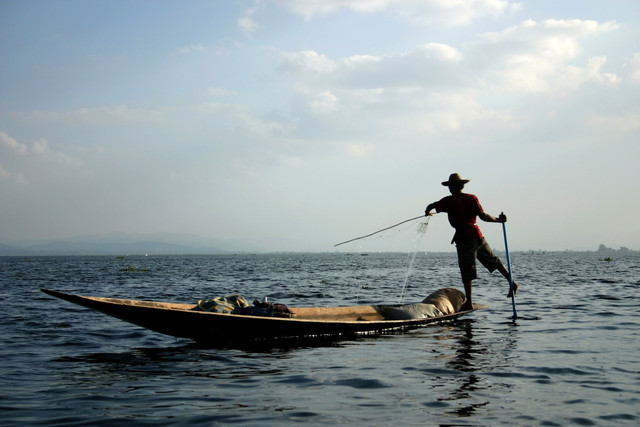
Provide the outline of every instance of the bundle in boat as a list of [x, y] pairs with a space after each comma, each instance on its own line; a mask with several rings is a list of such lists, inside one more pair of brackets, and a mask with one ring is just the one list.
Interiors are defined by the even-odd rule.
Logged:
[[216, 313], [237, 314], [253, 316], [272, 317], [279, 317], [290, 318], [294, 316], [293, 312], [284, 304], [273, 303], [265, 301], [261, 302], [257, 300], [253, 301], [252, 307], [245, 298], [238, 294], [230, 295], [200, 300], [192, 310]]
[[421, 302], [401, 305], [381, 305], [376, 307], [385, 320], [407, 320], [437, 317], [452, 314], [458, 312], [466, 300], [464, 293], [457, 289], [453, 288], [443, 288], [432, 293]]

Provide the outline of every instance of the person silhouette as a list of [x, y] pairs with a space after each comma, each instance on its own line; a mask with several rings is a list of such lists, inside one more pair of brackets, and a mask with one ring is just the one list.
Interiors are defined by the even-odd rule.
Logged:
[[[437, 213], [446, 212], [451, 226], [456, 230], [451, 243], [456, 243], [457, 256], [466, 297], [466, 301], [460, 310], [473, 310], [472, 293], [472, 281], [477, 278], [476, 259], [490, 272], [497, 270], [510, 282], [508, 297], [512, 297], [512, 292], [509, 273], [498, 257], [494, 255], [493, 251], [483, 236], [476, 222], [477, 216], [485, 222], [504, 223], [508, 220], [504, 213], [496, 217], [485, 213], [478, 199], [475, 195], [462, 192], [464, 185], [471, 181], [467, 179], [462, 179], [458, 173], [453, 173], [442, 185], [447, 186], [452, 194], [428, 205], [425, 210], [425, 216], [433, 215], [431, 211], [435, 209]], [[517, 292], [518, 285], [513, 281], [513, 292]]]

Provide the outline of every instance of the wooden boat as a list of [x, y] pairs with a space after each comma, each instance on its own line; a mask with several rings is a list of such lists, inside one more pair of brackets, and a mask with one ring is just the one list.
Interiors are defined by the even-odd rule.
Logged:
[[436, 317], [402, 320], [385, 320], [378, 306], [370, 305], [339, 307], [288, 307], [295, 315], [291, 318], [252, 316], [201, 311], [194, 310], [195, 305], [74, 295], [46, 289], [40, 289], [47, 294], [92, 309], [165, 335], [191, 339], [204, 343], [265, 339], [316, 337], [340, 337], [364, 334], [378, 334], [404, 330], [437, 323], [450, 322], [465, 314], [486, 306], [474, 304], [474, 309]]

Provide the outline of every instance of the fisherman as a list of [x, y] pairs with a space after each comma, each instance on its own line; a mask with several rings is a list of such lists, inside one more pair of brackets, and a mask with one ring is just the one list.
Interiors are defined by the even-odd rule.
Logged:
[[[429, 204], [426, 208], [425, 215], [430, 216], [434, 208], [437, 213], [447, 212], [449, 222], [456, 231], [451, 243], [455, 242], [458, 256], [458, 260], [466, 297], [466, 301], [460, 310], [469, 310], [473, 308], [472, 301], [472, 281], [477, 277], [476, 268], [476, 258], [491, 272], [497, 269], [509, 282], [509, 272], [502, 263], [493, 253], [476, 223], [476, 216], [486, 222], [506, 223], [507, 219], [503, 213], [497, 218], [484, 212], [476, 196], [462, 192], [464, 185], [471, 181], [467, 179], [462, 179], [458, 173], [452, 173], [447, 181], [442, 182], [442, 186], [448, 186], [451, 194], [434, 203]], [[518, 285], [513, 281], [513, 292], [517, 292]], [[510, 283], [508, 298], [513, 295]]]

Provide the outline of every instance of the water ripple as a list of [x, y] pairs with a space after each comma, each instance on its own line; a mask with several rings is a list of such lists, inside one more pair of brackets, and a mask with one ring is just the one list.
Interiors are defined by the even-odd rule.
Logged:
[[[607, 264], [595, 257], [567, 254], [514, 254], [512, 262], [517, 279], [524, 285], [516, 300], [521, 318], [511, 322], [511, 301], [505, 298], [503, 279], [480, 270], [474, 285], [475, 299], [490, 306], [463, 318], [455, 324], [434, 326], [394, 335], [343, 340], [302, 340], [285, 344], [249, 343], [240, 346], [200, 345], [154, 333], [44, 295], [40, 286], [81, 294], [194, 303], [200, 298], [239, 292], [251, 299], [269, 298], [290, 305], [322, 306], [361, 303], [396, 303], [406, 276], [406, 254], [343, 254], [333, 253], [166, 257], [72, 257], [0, 258], [0, 299], [3, 303], [0, 355], [0, 425], [213, 425], [217, 424], [278, 425], [291, 423], [363, 425], [636, 425], [640, 419], [640, 373], [636, 365], [640, 351], [638, 276], [640, 257], [626, 257]], [[409, 276], [404, 301], [419, 301], [435, 287], [460, 286], [455, 254], [417, 253], [413, 273]]]

